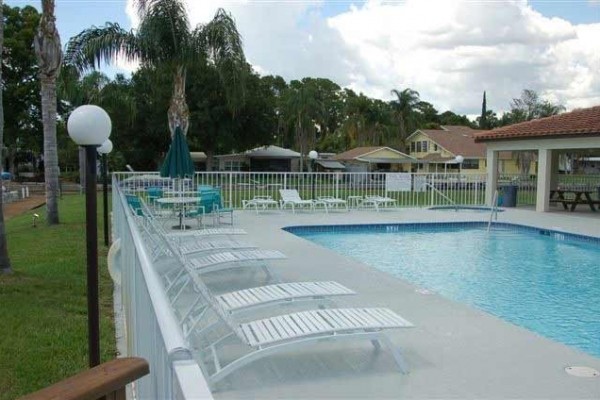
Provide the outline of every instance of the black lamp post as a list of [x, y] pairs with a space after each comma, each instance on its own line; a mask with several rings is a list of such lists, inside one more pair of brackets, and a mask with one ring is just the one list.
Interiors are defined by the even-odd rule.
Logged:
[[88, 314], [88, 331], [89, 365], [93, 367], [100, 364], [99, 311], [98, 286], [97, 199], [96, 195], [97, 167], [97, 148], [108, 139], [111, 129], [111, 120], [107, 113], [99, 107], [94, 105], [84, 105], [74, 110], [68, 120], [67, 127], [69, 135], [75, 143], [85, 148], [86, 215], [86, 241], [87, 263], [87, 292]]
[[108, 181], [107, 155], [113, 150], [113, 145], [109, 138], [101, 145], [103, 146], [98, 147], [97, 152], [102, 155], [102, 164], [103, 186], [103, 208], [104, 230], [104, 242], [105, 246], [109, 246], [109, 236], [108, 213], [108, 190], [107, 179]]
[[318, 153], [314, 150], [311, 150], [308, 155], [308, 156], [311, 161], [311, 187], [312, 185], [311, 193], [311, 197], [314, 201], [315, 197], [315, 162], [318, 157]]

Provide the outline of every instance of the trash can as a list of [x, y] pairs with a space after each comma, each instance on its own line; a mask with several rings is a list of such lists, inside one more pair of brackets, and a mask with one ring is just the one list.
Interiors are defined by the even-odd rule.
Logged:
[[518, 185], [505, 185], [500, 188], [502, 193], [502, 207], [516, 207], [517, 203], [517, 195]]

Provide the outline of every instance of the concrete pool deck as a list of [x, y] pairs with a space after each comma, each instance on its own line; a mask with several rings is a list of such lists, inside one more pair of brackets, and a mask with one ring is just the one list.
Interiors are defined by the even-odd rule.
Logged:
[[[568, 366], [586, 366], [600, 370], [600, 360], [570, 347], [550, 340], [479, 310], [421, 290], [413, 285], [282, 230], [284, 226], [303, 225], [463, 221], [487, 221], [489, 214], [473, 212], [435, 211], [420, 209], [402, 209], [378, 212], [361, 211], [322, 213], [269, 211], [257, 215], [252, 211], [235, 212], [236, 226], [246, 229], [248, 234], [244, 239], [264, 248], [281, 250], [289, 259], [269, 263], [283, 281], [318, 280], [335, 280], [357, 291], [358, 295], [336, 300], [336, 306], [388, 307], [415, 324], [415, 328], [388, 331], [392, 341], [401, 348], [410, 369], [409, 375], [400, 375], [388, 350], [376, 352], [368, 341], [328, 341], [267, 357], [242, 368], [226, 378], [214, 397], [218, 399], [245, 398], [508, 398], [583, 399], [600, 397], [600, 378], [579, 378], [568, 375], [564, 369]], [[594, 216], [557, 213], [540, 214], [527, 210], [513, 209], [499, 214], [498, 222], [508, 222], [600, 237], [600, 219]], [[277, 312], [284, 313], [292, 310], [284, 307]], [[440, 260], [440, 262], [458, 262], [458, 260]], [[304, 302], [303, 307], [314, 308]]]

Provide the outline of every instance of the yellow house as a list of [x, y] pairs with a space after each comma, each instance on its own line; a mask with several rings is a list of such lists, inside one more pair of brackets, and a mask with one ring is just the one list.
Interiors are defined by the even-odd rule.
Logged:
[[392, 148], [383, 146], [375, 147], [358, 147], [336, 155], [334, 159], [344, 164], [347, 172], [364, 172], [379, 171], [406, 172], [410, 171], [412, 163], [417, 162], [415, 158]]
[[[420, 162], [416, 165], [419, 172], [439, 173], [450, 172], [460, 172], [464, 174], [485, 174], [487, 166], [486, 161], [486, 146], [482, 143], [476, 143], [474, 139], [475, 134], [483, 131], [464, 126], [457, 126], [445, 125], [438, 129], [421, 129], [417, 130], [407, 138], [407, 145], [410, 150], [410, 154]], [[498, 170], [502, 174], [519, 174], [519, 165], [516, 159], [516, 154], [509, 152], [503, 152], [499, 156]], [[459, 164], [456, 160], [457, 156], [463, 156], [463, 162]], [[535, 159], [530, 169], [533, 174], [535, 170]]]

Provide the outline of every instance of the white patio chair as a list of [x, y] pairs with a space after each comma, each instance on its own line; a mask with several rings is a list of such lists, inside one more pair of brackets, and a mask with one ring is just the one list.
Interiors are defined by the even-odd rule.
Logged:
[[258, 215], [259, 208], [262, 210], [266, 210], [269, 206], [273, 206], [278, 207], [279, 203], [270, 196], [256, 196], [249, 200], [242, 200], [242, 204], [243, 210], [253, 206]]
[[[296, 206], [302, 207], [307, 206], [309, 207], [311, 211], [315, 211], [315, 206], [317, 202], [313, 200], [303, 200], [296, 189], [280, 189], [279, 191], [281, 198], [280, 205], [281, 209], [285, 209], [286, 206], [291, 206], [293, 213], [295, 213]], [[320, 202], [320, 204], [324, 204], [324, 202]]]
[[326, 212], [328, 213], [330, 209], [337, 209], [338, 207], [342, 207], [347, 211], [349, 211], [348, 205], [347, 201], [342, 199], [331, 196], [319, 196], [317, 201], [320, 201], [324, 203]]
[[396, 204], [396, 200], [392, 198], [388, 197], [378, 196], [365, 196], [365, 198], [362, 202], [362, 207], [369, 205], [373, 206], [377, 212], [379, 211], [382, 206], [386, 207], [395, 206]]

